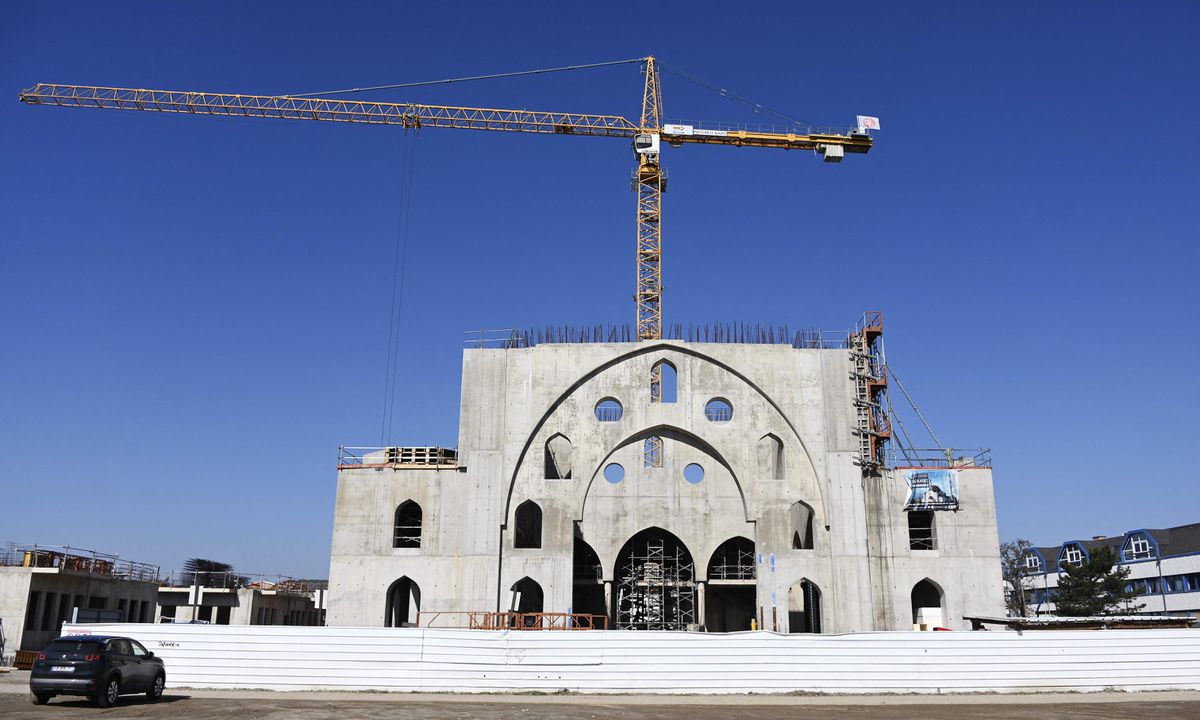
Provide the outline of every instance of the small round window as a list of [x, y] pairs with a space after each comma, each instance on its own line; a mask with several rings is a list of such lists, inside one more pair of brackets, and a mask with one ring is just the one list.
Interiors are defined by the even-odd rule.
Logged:
[[601, 422], [615, 422], [620, 420], [623, 414], [623, 408], [620, 402], [612, 398], [607, 398], [600, 401], [595, 407], [595, 417]]
[[694, 485], [700, 483], [704, 478], [705, 473], [704, 469], [701, 465], [694, 463], [686, 465], [683, 471], [684, 478], [689, 483]]
[[617, 463], [611, 463], [604, 468], [603, 474], [606, 481], [611, 484], [618, 484], [623, 480], [625, 472], [623, 466]]
[[726, 400], [722, 398], [714, 398], [707, 403], [705, 407], [705, 415], [708, 420], [712, 422], [727, 422], [731, 420], [733, 415], [733, 409], [731, 404]]

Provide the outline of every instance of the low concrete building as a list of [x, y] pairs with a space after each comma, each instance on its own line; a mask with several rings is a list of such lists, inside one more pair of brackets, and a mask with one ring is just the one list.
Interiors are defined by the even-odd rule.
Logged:
[[25, 546], [9, 544], [0, 558], [0, 621], [5, 639], [4, 655], [10, 657], [18, 650], [39, 650], [58, 634], [62, 623], [74, 621], [78, 615], [80, 621], [150, 622], [155, 614], [159, 574], [158, 566], [124, 560], [116, 556], [75, 548], [52, 546]]
[[1031, 548], [1025, 555], [1024, 594], [1026, 603], [1035, 615], [1055, 615], [1054, 595], [1060, 575], [1068, 565], [1083, 561], [1098, 547], [1109, 546], [1118, 559], [1118, 567], [1130, 569], [1126, 587], [1138, 595], [1132, 605], [1141, 605], [1140, 609], [1130, 607], [1125, 614], [1152, 615], [1189, 615], [1200, 619], [1200, 523], [1168, 528], [1132, 530], [1116, 536], [1096, 536], [1089, 540], [1069, 540], [1057, 546]]
[[246, 581], [241, 577], [238, 582], [220, 582], [209, 585], [197, 584], [188, 585], [170, 584], [158, 588], [158, 606], [154, 622], [202, 622], [224, 625], [293, 625], [316, 626], [323, 625], [325, 618], [324, 600], [326, 593], [323, 583], [287, 579]]
[[345, 626], [479, 626], [469, 611], [514, 612], [482, 622], [533, 625], [556, 622], [537, 613], [571, 613], [565, 622], [630, 629], [734, 631], [757, 627], [789, 632], [845, 632], [943, 626], [966, 629], [963, 615], [1000, 615], [1003, 601], [991, 468], [987, 453], [896, 453], [890, 441], [880, 316], [869, 313], [854, 331], [832, 338], [808, 334], [730, 333], [720, 341], [568, 342], [534, 342], [518, 336], [464, 351], [458, 448], [344, 448], [339, 468], [331, 562], [329, 624]]

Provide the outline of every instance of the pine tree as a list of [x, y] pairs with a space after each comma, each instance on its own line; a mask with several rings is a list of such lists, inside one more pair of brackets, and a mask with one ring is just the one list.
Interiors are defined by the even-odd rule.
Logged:
[[1126, 567], [1116, 567], [1116, 554], [1110, 546], [1101, 546], [1092, 551], [1080, 564], [1064, 564], [1064, 572], [1060, 575], [1054, 599], [1057, 615], [1074, 617], [1125, 614], [1135, 612], [1144, 606], [1132, 603], [1137, 593], [1126, 590], [1126, 580], [1131, 570]]

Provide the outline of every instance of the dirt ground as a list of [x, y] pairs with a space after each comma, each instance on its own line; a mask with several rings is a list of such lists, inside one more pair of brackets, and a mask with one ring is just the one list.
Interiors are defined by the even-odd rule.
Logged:
[[1193, 720], [1200, 717], [1200, 692], [1112, 693], [1088, 695], [1065, 695], [881, 696], [830, 697], [826, 696], [673, 696], [501, 695], [473, 696], [366, 693], [279, 693], [260, 691], [169, 690], [158, 703], [139, 696], [123, 697], [115, 708], [100, 710], [85, 700], [60, 696], [44, 707], [31, 705], [26, 694], [28, 672], [0, 674], [0, 716], [8, 720], [91, 717], [122, 718], [188, 718], [198, 720], [222, 720], [230, 716], [252, 717], [256, 720], [316, 720], [352, 718], [399, 720], [582, 720], [586, 719], [647, 720], [728, 720], [737, 718], [783, 720], [1061, 720], [1105, 720], [1114, 719]]

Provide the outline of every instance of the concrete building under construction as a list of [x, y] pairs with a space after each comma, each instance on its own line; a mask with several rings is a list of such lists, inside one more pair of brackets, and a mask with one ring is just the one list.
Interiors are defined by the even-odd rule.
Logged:
[[854, 329], [836, 336], [742, 328], [672, 339], [619, 342], [620, 336], [584, 332], [545, 337], [514, 334], [464, 350], [458, 450], [407, 447], [344, 449], [339, 467], [329, 591], [328, 624], [346, 626], [565, 626], [663, 630], [839, 632], [964, 626], [962, 616], [1002, 614], [1003, 596], [990, 462], [986, 453], [896, 451], [892, 438], [880, 314], [868, 313]]

